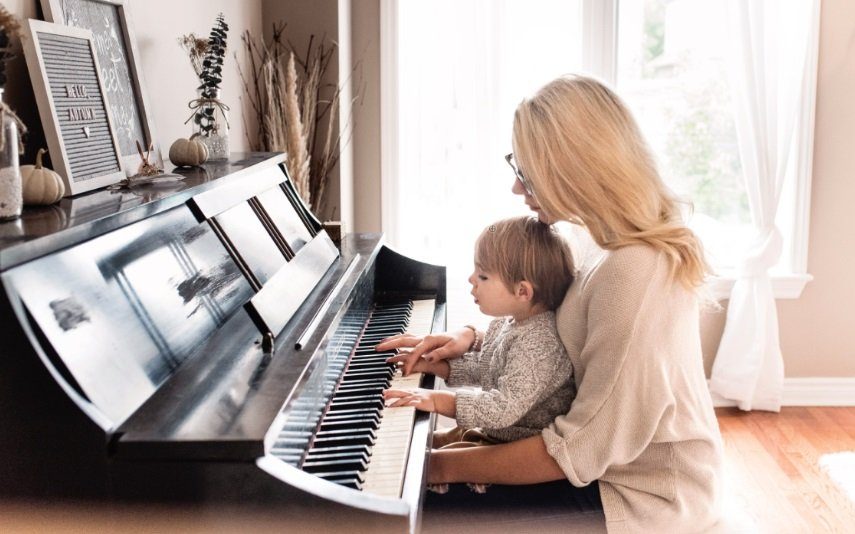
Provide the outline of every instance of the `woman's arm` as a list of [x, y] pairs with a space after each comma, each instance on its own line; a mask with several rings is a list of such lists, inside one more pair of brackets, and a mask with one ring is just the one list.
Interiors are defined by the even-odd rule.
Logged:
[[497, 445], [456, 449], [434, 450], [431, 454], [429, 464], [428, 483], [432, 484], [462, 482], [505, 484], [511, 485], [530, 484], [566, 479], [566, 475], [555, 460], [549, 455], [542, 437], [537, 435], [521, 440]]

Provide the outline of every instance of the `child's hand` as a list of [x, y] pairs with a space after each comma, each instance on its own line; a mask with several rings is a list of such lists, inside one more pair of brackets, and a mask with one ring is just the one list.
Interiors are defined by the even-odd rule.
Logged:
[[[384, 390], [383, 395], [388, 407], [393, 407], [412, 406], [419, 410], [429, 412], [436, 412], [436, 406], [432, 390], [419, 388], [413, 390], [391, 389]], [[389, 403], [390, 399], [393, 402]]]
[[408, 351], [402, 351], [402, 352], [387, 359], [386, 362], [395, 364], [402, 363], [399, 367], [403, 376], [407, 376], [412, 373], [427, 373], [447, 379], [450, 372], [450, 368], [447, 362], [443, 361], [433, 362], [426, 361], [424, 357], [419, 356]]
[[388, 389], [383, 392], [384, 399], [389, 407], [412, 406], [419, 410], [430, 412], [434, 412], [449, 417], [455, 417], [456, 409], [456, 396], [454, 392], [418, 388], [413, 390], [393, 389]]

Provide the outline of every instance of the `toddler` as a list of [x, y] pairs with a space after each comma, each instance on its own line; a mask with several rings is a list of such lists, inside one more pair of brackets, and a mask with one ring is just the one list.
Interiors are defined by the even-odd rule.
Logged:
[[[433, 433], [433, 447], [461, 447], [512, 441], [538, 434], [557, 416], [566, 414], [575, 395], [572, 366], [556, 330], [554, 311], [562, 301], [573, 279], [573, 264], [569, 247], [562, 237], [550, 227], [531, 217], [517, 217], [503, 220], [491, 225], [480, 234], [475, 247], [475, 269], [469, 279], [475, 301], [483, 313], [494, 317], [482, 339], [474, 326], [475, 339], [462, 358], [429, 361], [419, 358], [412, 371], [430, 373], [442, 377], [449, 386], [477, 386], [481, 389], [460, 389], [456, 391], [419, 389], [409, 390], [388, 389], [383, 394], [390, 406], [413, 406], [420, 410], [434, 412], [456, 419], [457, 428]], [[389, 360], [402, 363], [412, 356], [402, 353]]]

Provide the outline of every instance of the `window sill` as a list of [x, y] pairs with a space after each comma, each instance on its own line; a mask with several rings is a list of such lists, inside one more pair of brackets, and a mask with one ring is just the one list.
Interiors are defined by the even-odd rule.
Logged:
[[[771, 274], [773, 290], [776, 299], [799, 299], [806, 284], [813, 279], [812, 275], [806, 273], [802, 274], [794, 273], [789, 274]], [[713, 297], [717, 300], [728, 300], [735, 282], [735, 277], [723, 276], [714, 276], [707, 281], [707, 287]]]

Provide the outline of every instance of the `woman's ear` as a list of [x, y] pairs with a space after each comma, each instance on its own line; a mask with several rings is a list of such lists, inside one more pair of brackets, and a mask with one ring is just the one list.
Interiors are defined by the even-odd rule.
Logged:
[[525, 280], [516, 283], [515, 296], [519, 299], [525, 301], [531, 301], [534, 295], [534, 291], [533, 287], [531, 283]]

